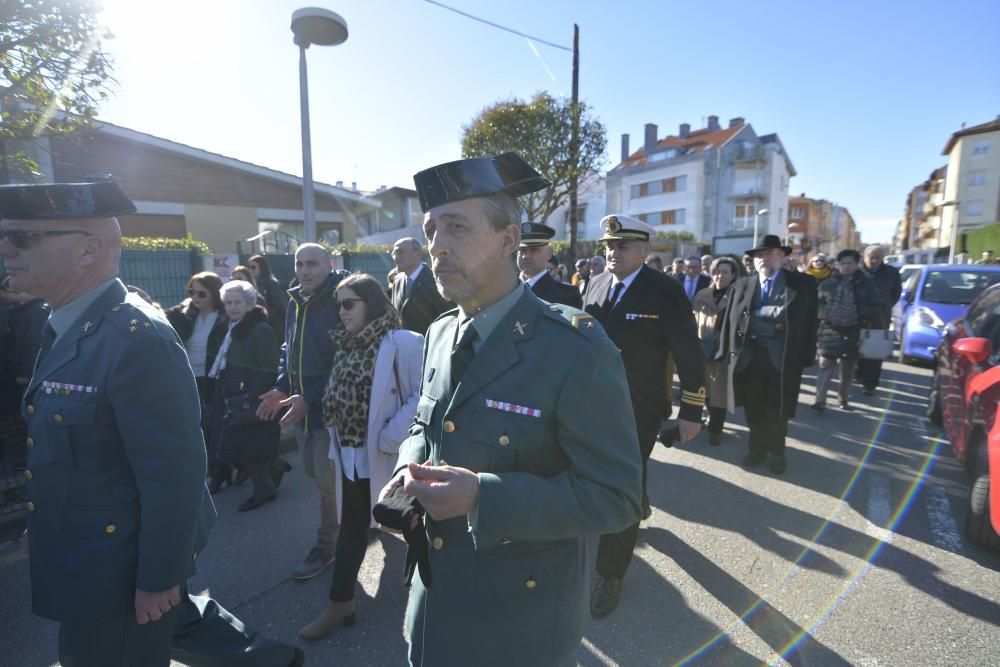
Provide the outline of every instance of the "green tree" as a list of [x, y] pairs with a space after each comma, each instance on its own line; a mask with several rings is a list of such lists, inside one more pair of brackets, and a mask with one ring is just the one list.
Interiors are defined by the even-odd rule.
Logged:
[[34, 180], [40, 178], [39, 165], [32, 157], [32, 144], [40, 136], [68, 136], [92, 130], [97, 104], [107, 97], [111, 74], [111, 61], [103, 49], [103, 43], [112, 36], [101, 26], [98, 18], [99, 0], [0, 0], [0, 177]]
[[604, 161], [607, 142], [605, 127], [599, 120], [591, 116], [589, 107], [583, 102], [577, 104], [580, 122], [579, 149], [575, 160], [571, 149], [572, 105], [569, 100], [556, 99], [547, 93], [540, 93], [528, 102], [517, 99], [501, 100], [482, 110], [469, 125], [463, 127], [462, 146], [463, 157], [478, 157], [514, 151], [552, 182], [552, 186], [540, 192], [526, 196], [523, 201], [529, 220], [545, 223], [555, 209], [568, 201], [572, 181], [574, 174], [581, 184], [601, 171]]

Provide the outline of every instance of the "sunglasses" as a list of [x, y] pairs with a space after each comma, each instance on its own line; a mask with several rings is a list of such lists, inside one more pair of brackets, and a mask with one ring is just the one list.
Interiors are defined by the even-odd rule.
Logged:
[[191, 297], [206, 298], [210, 294], [206, 291], [202, 290], [188, 289], [188, 295]]
[[24, 249], [28, 247], [30, 239], [38, 237], [74, 234], [82, 234], [86, 236], [90, 236], [90, 234], [81, 230], [62, 230], [40, 231], [32, 231], [20, 229], [0, 229], [0, 242], [7, 239], [16, 249]]
[[345, 298], [337, 302], [339, 308], [349, 312], [349, 311], [353, 310], [355, 303], [364, 303], [364, 299], [358, 298]]

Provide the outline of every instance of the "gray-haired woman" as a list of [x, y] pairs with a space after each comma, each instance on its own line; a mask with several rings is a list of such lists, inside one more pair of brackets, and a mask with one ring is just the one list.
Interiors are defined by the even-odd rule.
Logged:
[[[280, 434], [278, 421], [262, 421], [256, 418], [257, 397], [269, 390], [274, 384], [278, 372], [279, 347], [265, 309], [256, 304], [257, 292], [251, 284], [238, 280], [223, 284], [220, 292], [229, 327], [209, 376], [216, 379], [215, 405], [222, 417], [218, 459], [224, 463], [244, 465], [253, 486], [253, 494], [239, 506], [239, 511], [250, 511], [276, 498], [280, 474], [275, 481], [271, 468], [277, 457]], [[281, 473], [289, 467], [283, 462]]]

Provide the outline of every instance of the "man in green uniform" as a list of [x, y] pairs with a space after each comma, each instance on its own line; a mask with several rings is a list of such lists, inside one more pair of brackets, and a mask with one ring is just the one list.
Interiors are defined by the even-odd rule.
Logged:
[[[508, 665], [548, 667], [574, 664], [586, 621], [588, 588], [584, 535], [618, 531], [637, 521], [641, 510], [641, 459], [621, 355], [592, 317], [569, 307], [542, 303], [518, 278], [512, 258], [519, 245], [521, 210], [514, 197], [547, 187], [549, 183], [513, 153], [442, 164], [415, 175], [438, 290], [460, 307], [442, 315], [429, 327], [425, 347], [423, 378], [415, 423], [400, 452], [399, 464], [405, 491], [427, 508], [426, 528], [429, 545], [430, 581], [414, 580], [407, 616], [410, 665]], [[601, 387], [602, 409], [592, 409], [593, 387]]]
[[134, 212], [136, 207], [110, 178], [90, 183], [0, 186], [0, 249], [14, 289], [29, 291], [47, 300], [53, 311], [43, 330], [41, 350], [24, 398], [23, 413], [28, 423], [26, 483], [33, 613], [60, 623], [58, 657], [64, 667], [167, 667], [172, 655], [188, 665], [237, 665], [259, 667], [301, 665], [304, 657], [298, 649], [266, 639], [246, 627], [209, 597], [188, 595], [186, 583], [205, 544], [215, 510], [205, 485], [206, 461], [197, 390], [185, 350], [170, 325], [152, 306], [129, 292], [117, 277], [122, 244], [116, 215]]

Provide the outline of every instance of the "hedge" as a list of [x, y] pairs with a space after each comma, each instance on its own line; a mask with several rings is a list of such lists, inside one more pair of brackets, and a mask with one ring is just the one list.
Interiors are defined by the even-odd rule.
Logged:
[[131, 250], [190, 250], [202, 255], [212, 254], [210, 247], [204, 242], [193, 239], [188, 233], [184, 239], [157, 237], [122, 237], [122, 249]]

